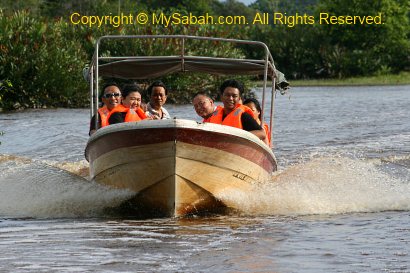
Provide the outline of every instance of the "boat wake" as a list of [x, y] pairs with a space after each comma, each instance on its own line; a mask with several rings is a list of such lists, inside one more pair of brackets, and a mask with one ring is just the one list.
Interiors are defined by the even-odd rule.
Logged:
[[408, 158], [393, 158], [381, 160], [373, 160], [369, 161], [339, 157], [339, 158], [321, 157], [289, 167], [279, 172], [272, 179], [272, 183], [262, 183], [254, 186], [253, 191], [246, 195], [235, 192], [223, 192], [217, 197], [237, 205], [235, 209], [244, 214], [263, 214], [270, 215], [274, 214], [289, 215], [332, 214], [337, 214], [357, 212], [374, 212], [396, 210], [410, 210], [410, 166]]
[[[303, 163], [293, 165], [277, 173], [272, 179], [272, 183], [262, 183], [253, 185], [253, 190], [246, 194], [233, 191], [222, 191], [216, 197], [235, 206], [235, 210], [241, 214], [252, 215], [290, 215], [335, 214], [358, 212], [374, 212], [394, 210], [410, 210], [410, 159], [403, 157], [392, 157], [380, 160], [362, 160], [339, 157], [319, 157]], [[115, 190], [87, 180], [88, 167], [86, 162], [56, 163], [35, 161], [21, 157], [0, 155], [0, 217], [58, 218], [75, 217], [105, 217], [108, 211], [114, 209], [133, 196], [131, 192], [124, 190]]]
[[75, 217], [94, 217], [104, 215], [105, 210], [117, 206], [132, 196], [132, 193], [124, 190], [115, 190], [107, 188], [85, 179], [84, 162], [57, 164], [53, 166], [46, 162], [40, 162], [20, 157], [12, 156], [0, 156], [0, 217], [56, 218]]

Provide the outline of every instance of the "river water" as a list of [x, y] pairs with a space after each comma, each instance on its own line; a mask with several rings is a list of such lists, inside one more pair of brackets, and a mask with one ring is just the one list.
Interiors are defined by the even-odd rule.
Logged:
[[[4, 131], [0, 147], [0, 272], [313, 272], [410, 272], [410, 86], [379, 87], [323, 87], [293, 88], [289, 96], [277, 96], [275, 105], [274, 150], [279, 162], [279, 171], [274, 177], [271, 185], [256, 189], [247, 196], [230, 196], [240, 210], [229, 215], [194, 216], [182, 219], [138, 219], [117, 215], [114, 208], [131, 196], [129, 192], [109, 189], [88, 181], [84, 150], [88, 137], [89, 111], [84, 109], [33, 110], [0, 115], [0, 131]], [[167, 107], [170, 112], [180, 118], [192, 118], [195, 114], [191, 105]]]

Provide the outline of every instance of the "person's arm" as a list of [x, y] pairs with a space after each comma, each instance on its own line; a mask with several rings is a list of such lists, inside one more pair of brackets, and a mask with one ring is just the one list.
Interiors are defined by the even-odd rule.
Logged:
[[266, 136], [266, 134], [264, 130], [256, 121], [252, 116], [245, 112], [245, 113], [242, 114], [241, 119], [242, 125], [244, 130], [249, 131], [249, 132], [254, 134], [255, 135], [260, 139], [265, 142]]

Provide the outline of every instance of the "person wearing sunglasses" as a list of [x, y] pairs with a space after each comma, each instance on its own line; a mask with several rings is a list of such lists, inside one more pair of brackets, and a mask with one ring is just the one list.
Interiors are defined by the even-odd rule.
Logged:
[[116, 83], [112, 82], [113, 83], [108, 83], [103, 86], [102, 91], [103, 89], [101, 100], [104, 105], [98, 109], [99, 116], [98, 114], [98, 128], [95, 128], [95, 114], [92, 118], [90, 124], [90, 129], [89, 134], [90, 136], [98, 129], [109, 125], [108, 120], [108, 116], [112, 110], [116, 107], [121, 104], [121, 89]]

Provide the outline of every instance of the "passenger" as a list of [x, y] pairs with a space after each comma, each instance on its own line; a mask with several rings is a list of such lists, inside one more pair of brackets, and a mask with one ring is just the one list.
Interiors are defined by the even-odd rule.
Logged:
[[124, 122], [140, 121], [147, 118], [144, 111], [140, 108], [141, 102], [141, 97], [140, 88], [135, 84], [128, 84], [123, 88], [122, 95], [123, 95], [122, 106], [120, 105], [113, 109], [109, 115], [108, 119], [108, 123], [112, 124]]
[[156, 81], [150, 85], [147, 90], [147, 92], [150, 96], [150, 101], [147, 106], [146, 116], [151, 118], [154, 119], [171, 119], [171, 117], [168, 112], [163, 106], [165, 104], [167, 97], [168, 91], [164, 83], [160, 81]]
[[215, 105], [213, 100], [204, 92], [199, 92], [195, 94], [192, 102], [195, 110], [198, 115], [203, 118], [203, 122], [207, 122], [211, 116], [217, 109], [218, 107], [223, 108], [221, 106], [217, 106]]
[[209, 122], [214, 123], [230, 126], [246, 130], [254, 134], [263, 141], [265, 141], [266, 137], [265, 131], [262, 128], [256, 121], [253, 116], [252, 110], [245, 106], [239, 104], [241, 96], [244, 90], [243, 85], [239, 82], [235, 80], [227, 80], [221, 85], [220, 89], [221, 99], [223, 103], [224, 107], [215, 111], [209, 119]]
[[98, 114], [98, 124], [96, 129], [95, 127], [95, 115], [91, 118], [89, 134], [90, 136], [98, 129], [104, 127], [108, 125], [108, 116], [113, 108], [121, 104], [121, 90], [119, 86], [115, 83], [108, 83], [102, 87], [102, 91], [103, 90], [102, 94], [101, 99], [104, 105], [98, 109], [99, 116]]
[[246, 98], [243, 104], [243, 105], [247, 106], [251, 109], [254, 114], [254, 117], [260, 126], [261, 125], [264, 130], [267, 137], [265, 140], [265, 143], [269, 146], [270, 146], [271, 140], [271, 136], [270, 132], [269, 127], [266, 123], [262, 122], [261, 117], [261, 112], [262, 112], [260, 104], [258, 100], [254, 98], [248, 98], [247, 100]]
[[142, 101], [141, 90], [137, 84], [128, 84], [126, 85], [125, 85], [122, 92], [123, 98], [122, 104], [127, 107], [137, 111], [141, 106]]

